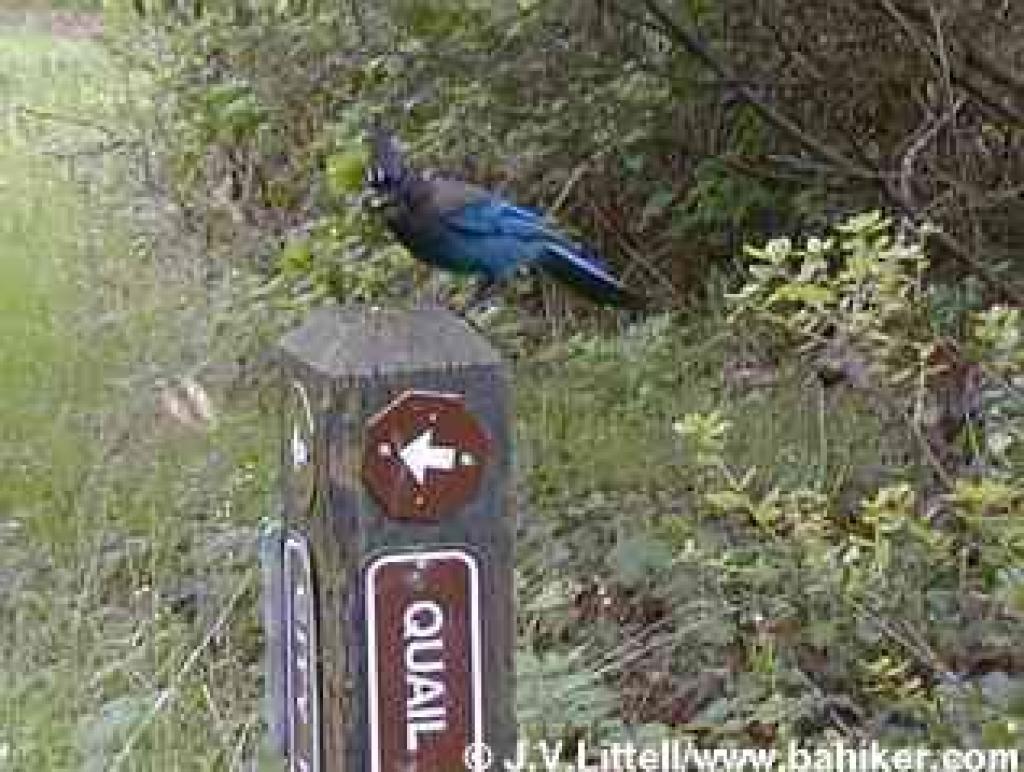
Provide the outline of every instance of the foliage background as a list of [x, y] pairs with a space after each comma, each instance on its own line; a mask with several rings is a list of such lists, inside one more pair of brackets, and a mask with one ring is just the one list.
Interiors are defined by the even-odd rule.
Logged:
[[[18, 392], [29, 405], [66, 403], [84, 450], [57, 464], [78, 484], [56, 485], [44, 464], [12, 485], [10, 552], [47, 555], [17, 566], [21, 584], [6, 600], [14, 653], [31, 652], [32, 678], [5, 662], [8, 757], [20, 765], [241, 768], [260, 757], [260, 671], [253, 547], [258, 520], [272, 505], [275, 428], [259, 419], [273, 400], [265, 353], [277, 334], [322, 301], [412, 304], [465, 288], [444, 278], [427, 281], [360, 206], [364, 128], [378, 118], [397, 128], [419, 164], [440, 166], [543, 209], [609, 257], [626, 281], [651, 295], [656, 309], [642, 320], [591, 311], [557, 289], [529, 279], [506, 290], [506, 303], [476, 319], [516, 364], [521, 472], [519, 715], [524, 734], [567, 740], [684, 737], [709, 745], [858, 743], [874, 737], [897, 745], [1021, 747], [1024, 683], [1019, 644], [1024, 611], [1020, 280], [1024, 215], [1024, 10], [1015, 3], [906, 0], [741, 3], [733, 0], [381, 0], [190, 3], [107, 1], [104, 57], [88, 49], [91, 84], [30, 104], [57, 58], [19, 58], [30, 80], [7, 85], [26, 127], [57, 126], [65, 146], [43, 179], [69, 170], [117, 229], [89, 263], [74, 244], [63, 259], [79, 289], [62, 326], [98, 343], [91, 358], [67, 357], [83, 394]], [[195, 411], [196, 382], [217, 406], [213, 423]]]

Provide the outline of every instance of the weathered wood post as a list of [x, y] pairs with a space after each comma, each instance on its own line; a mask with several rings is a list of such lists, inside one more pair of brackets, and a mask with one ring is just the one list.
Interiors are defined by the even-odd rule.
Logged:
[[269, 623], [284, 629], [268, 632], [272, 734], [278, 734], [292, 769], [332, 772], [436, 772], [484, 768], [488, 756], [514, 759], [513, 662], [513, 529], [509, 483], [511, 457], [507, 372], [498, 354], [460, 319], [438, 309], [403, 312], [329, 308], [314, 313], [303, 326], [284, 337], [280, 346], [286, 392], [283, 496], [285, 525], [266, 550], [280, 566], [265, 572], [273, 597], [267, 603]]

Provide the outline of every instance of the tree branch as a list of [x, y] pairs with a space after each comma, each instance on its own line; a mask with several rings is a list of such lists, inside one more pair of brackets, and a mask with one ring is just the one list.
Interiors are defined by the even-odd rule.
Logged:
[[737, 82], [736, 94], [759, 113], [764, 120], [788, 136], [810, 152], [840, 169], [845, 176], [859, 179], [876, 180], [878, 175], [877, 171], [864, 168], [847, 157], [840, 151], [808, 133], [792, 120], [778, 110], [753, 89], [739, 81], [721, 61], [711, 52], [710, 48], [695, 31], [687, 29], [672, 18], [656, 0], [643, 0], [644, 6], [649, 14], [657, 20], [659, 30], [710, 69], [722, 81]]

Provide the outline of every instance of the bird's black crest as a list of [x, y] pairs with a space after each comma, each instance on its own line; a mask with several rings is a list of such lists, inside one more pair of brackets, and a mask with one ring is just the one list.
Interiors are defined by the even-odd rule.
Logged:
[[380, 127], [375, 127], [371, 132], [370, 138], [371, 154], [366, 173], [366, 180], [369, 185], [379, 189], [393, 189], [401, 187], [404, 183], [409, 173], [405, 163], [403, 154], [394, 136], [386, 130]]

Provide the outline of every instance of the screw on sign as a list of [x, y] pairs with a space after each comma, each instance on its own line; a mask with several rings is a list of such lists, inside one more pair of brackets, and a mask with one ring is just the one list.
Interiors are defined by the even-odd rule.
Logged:
[[459, 508], [471, 498], [479, 486], [489, 451], [489, 440], [476, 418], [468, 411], [461, 395], [421, 391], [407, 391], [368, 421], [363, 468], [364, 481], [387, 515], [398, 519], [436, 520]]

